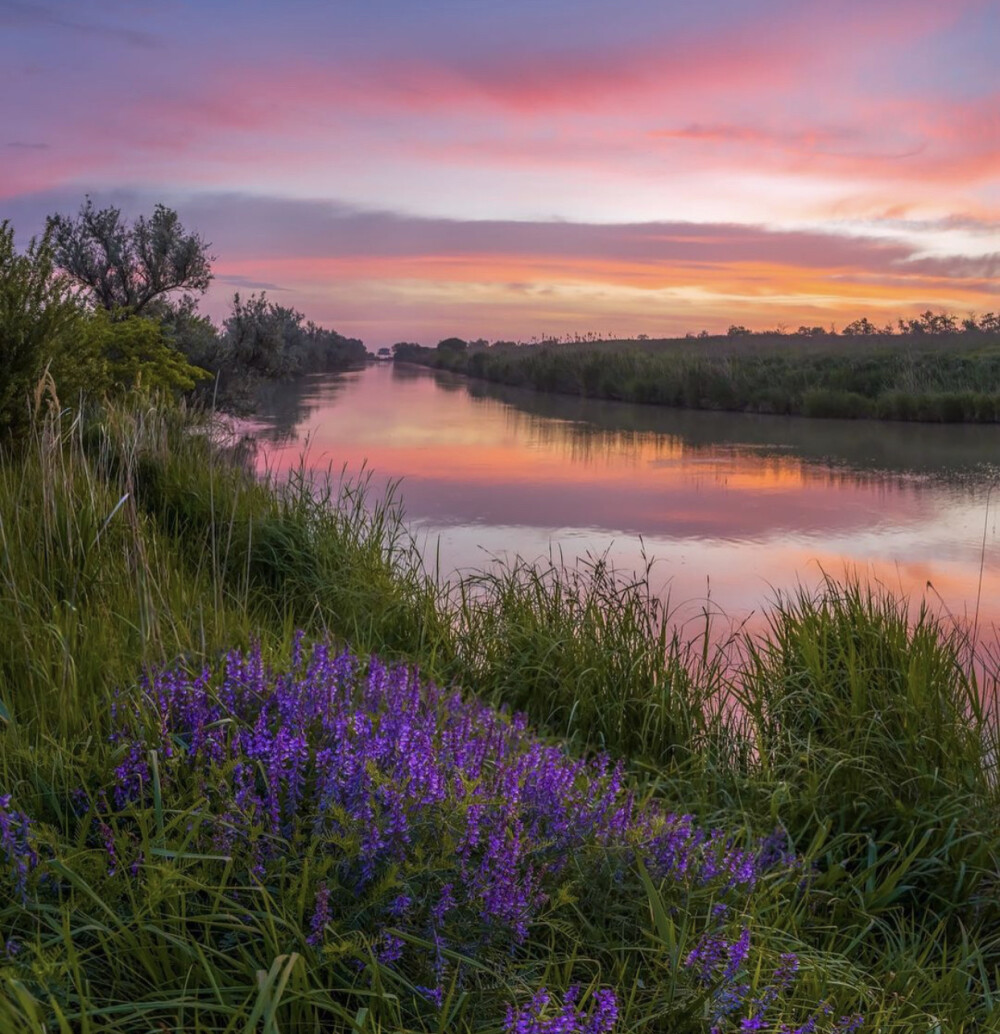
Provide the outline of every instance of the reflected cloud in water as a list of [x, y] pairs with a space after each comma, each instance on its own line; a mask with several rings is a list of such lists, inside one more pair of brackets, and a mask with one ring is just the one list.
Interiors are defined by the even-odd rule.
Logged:
[[674, 602], [697, 610], [707, 595], [731, 618], [740, 619], [778, 592], [849, 570], [915, 596], [927, 590], [958, 617], [969, 611], [977, 598], [986, 529], [982, 619], [1000, 619], [1000, 578], [995, 557], [996, 529], [986, 498], [1000, 471], [1000, 428], [813, 420], [674, 410], [548, 395], [474, 382], [414, 367], [386, 366], [279, 386], [249, 425], [261, 442], [259, 463], [278, 473], [298, 464], [308, 439], [307, 465], [316, 471], [372, 469], [377, 489], [399, 479], [408, 519], [448, 570], [482, 566], [493, 555], [545, 556], [560, 548], [567, 559], [609, 549], [617, 567], [641, 568], [644, 555], [656, 558], [655, 577]]

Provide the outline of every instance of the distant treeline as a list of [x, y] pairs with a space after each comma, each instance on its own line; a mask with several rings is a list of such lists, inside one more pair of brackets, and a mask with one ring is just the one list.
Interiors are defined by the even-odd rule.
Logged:
[[284, 380], [310, 373], [335, 371], [363, 364], [367, 358], [367, 351], [362, 341], [316, 325], [299, 311], [270, 302], [263, 293], [244, 299], [238, 294], [234, 296], [231, 312], [219, 329], [207, 318], [187, 309], [183, 304], [165, 308], [162, 317], [164, 328], [172, 344], [194, 364], [210, 372], [220, 385], [225, 403], [233, 408], [250, 407], [255, 387], [262, 381]]
[[[860, 330], [791, 334], [738, 332], [725, 335], [656, 340], [640, 339], [518, 345], [507, 342], [469, 344], [456, 338], [445, 339], [434, 349], [402, 342], [394, 348], [394, 358], [510, 385], [594, 398], [689, 408], [822, 417], [867, 418], [940, 422], [1000, 422], [1000, 327], [994, 314], [962, 324], [948, 314], [927, 314], [896, 332]], [[866, 320], [858, 321], [851, 328], [873, 326]]]

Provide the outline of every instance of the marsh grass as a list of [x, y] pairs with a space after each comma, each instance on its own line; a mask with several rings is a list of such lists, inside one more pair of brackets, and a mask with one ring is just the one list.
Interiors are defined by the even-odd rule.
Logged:
[[[914, 617], [905, 602], [873, 587], [852, 583], [840, 585], [828, 579], [819, 594], [802, 593], [777, 600], [764, 635], [746, 639], [746, 661], [734, 686], [759, 751], [758, 781], [781, 795], [776, 811], [804, 849], [803, 839], [821, 830], [828, 843], [812, 847], [836, 932], [856, 950], [866, 943], [884, 953], [902, 938], [962, 941], [970, 915], [981, 925], [994, 967], [1000, 915], [996, 900], [997, 839], [990, 833], [997, 817], [995, 682], [985, 693], [978, 681], [967, 633], [945, 625], [922, 604]], [[837, 898], [850, 886], [855, 905]], [[863, 919], [868, 928], [854, 934]]]
[[[678, 983], [678, 965], [694, 948], [710, 902], [634, 871], [604, 884], [590, 872], [538, 919], [516, 964], [502, 975], [469, 957], [470, 982], [448, 987], [440, 1013], [427, 1007], [399, 971], [378, 962], [361, 901], [319, 960], [308, 944], [310, 902], [297, 875], [256, 884], [190, 847], [203, 807], [198, 797], [167, 798], [123, 825], [108, 812], [98, 791], [119, 759], [109, 738], [113, 696], [166, 664], [199, 671], [230, 650], [257, 642], [269, 663], [286, 663], [294, 631], [411, 662], [442, 684], [454, 683], [498, 706], [525, 711], [539, 728], [583, 751], [603, 750], [627, 760], [635, 794], [748, 840], [782, 829], [809, 876], [765, 879], [745, 913], [764, 972], [787, 950], [798, 953], [802, 970], [787, 1017], [826, 997], [840, 1010], [864, 1012], [870, 1031], [987, 1030], [1000, 1018], [1000, 921], [996, 906], [1000, 847], [996, 725], [967, 642], [922, 611], [912, 618], [903, 602], [856, 585], [825, 584], [817, 593], [778, 600], [765, 633], [714, 646], [708, 632], [678, 633], [645, 577], [623, 578], [599, 557], [582, 566], [499, 564], [447, 586], [427, 572], [395, 498], [373, 498], [369, 484], [332, 476], [319, 486], [299, 470], [286, 483], [258, 483], [238, 450], [189, 415], [144, 405], [49, 416], [22, 448], [0, 457], [0, 789], [35, 820], [60, 874], [56, 893], [0, 903], [0, 932], [21, 942], [15, 953], [0, 947], [0, 1030], [49, 1031], [500, 1031], [482, 1002], [521, 1001], [539, 986], [614, 986], [622, 1003], [621, 1031], [705, 1031], [707, 1002]], [[107, 846], [92, 832], [100, 819], [123, 857], [139, 843], [144, 881], [108, 873]], [[426, 857], [428, 880], [445, 861]]]
[[717, 731], [713, 705], [722, 690], [719, 651], [700, 635], [685, 641], [669, 620], [669, 612], [650, 589], [649, 567], [636, 577], [622, 577], [603, 555], [565, 565], [560, 557], [545, 564], [517, 559], [465, 576], [457, 586], [456, 651], [461, 669], [455, 674], [493, 702], [525, 711], [545, 727], [589, 747], [650, 762], [664, 768], [688, 762], [693, 754], [707, 749]]
[[79, 418], [65, 423], [52, 417], [39, 429], [18, 456], [4, 456], [0, 468], [0, 699], [10, 722], [38, 726], [39, 735], [102, 730], [111, 687], [133, 680], [141, 669], [194, 649], [206, 656], [232, 640], [245, 641], [251, 633], [250, 614], [225, 597], [209, 566], [193, 570], [137, 503], [128, 478], [106, 477], [107, 454], [90, 455], [84, 444], [84, 424]]
[[616, 341], [556, 345], [504, 346], [456, 353], [425, 349], [408, 349], [407, 360], [512, 386], [586, 397], [686, 408], [853, 419], [864, 418], [944, 423], [995, 422], [1000, 418], [1000, 342], [993, 334], [951, 335], [931, 338], [882, 336], [853, 338], [824, 335], [814, 339], [780, 335], [700, 340]]

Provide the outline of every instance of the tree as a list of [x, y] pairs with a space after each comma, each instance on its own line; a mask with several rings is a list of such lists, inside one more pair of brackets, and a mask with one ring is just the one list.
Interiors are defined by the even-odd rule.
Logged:
[[56, 262], [74, 282], [88, 292], [95, 305], [116, 314], [139, 315], [156, 299], [176, 290], [204, 293], [212, 278], [208, 245], [196, 234], [186, 232], [175, 211], [161, 204], [156, 205], [151, 217], [141, 216], [130, 225], [122, 218], [121, 210], [112, 206], [97, 210], [88, 196], [76, 218], [60, 215], [50, 217], [48, 227]]
[[457, 337], [449, 337], [438, 342], [436, 347], [438, 351], [456, 354], [466, 353], [468, 346], [466, 341]]
[[956, 317], [944, 312], [938, 314], [928, 309], [916, 319], [899, 320], [898, 325], [901, 334], [919, 335], [948, 335], [956, 333], [958, 329], [958, 322]]
[[[200, 380], [211, 377], [207, 371], [191, 364], [183, 354], [172, 345], [162, 324], [153, 318], [137, 317], [116, 321], [106, 310], [96, 310], [81, 326], [79, 337], [72, 350], [66, 350], [52, 366], [56, 387], [65, 384], [91, 395], [124, 393], [139, 390], [150, 392], [190, 392]], [[87, 371], [85, 378], [81, 376], [82, 369]]]
[[425, 349], [417, 343], [400, 341], [393, 344], [391, 347], [393, 358], [401, 362], [410, 361], [420, 356]]
[[224, 343], [218, 330], [209, 317], [200, 314], [197, 310], [197, 299], [186, 293], [178, 301], [162, 297], [154, 300], [144, 311], [144, 316], [159, 323], [171, 345], [185, 356], [190, 363], [209, 371], [217, 371], [226, 358]]
[[33, 239], [24, 254], [18, 254], [14, 246], [14, 230], [7, 220], [0, 223], [0, 434], [16, 434], [27, 424], [29, 412], [28, 399], [43, 375], [47, 366], [82, 323], [81, 308], [66, 279], [55, 272], [49, 231], [39, 241]]
[[226, 365], [236, 373], [268, 379], [288, 378], [306, 373], [347, 367], [365, 362], [366, 350], [361, 340], [349, 338], [305, 320], [301, 312], [272, 303], [262, 294], [252, 294], [245, 302], [237, 293], [234, 297], [232, 313], [224, 323]]
[[957, 320], [955, 316], [944, 312], [936, 313], [928, 310], [921, 314], [920, 319], [927, 333], [934, 334], [952, 334], [957, 332]]
[[879, 333], [878, 328], [866, 317], [861, 317], [846, 325], [843, 330], [844, 336], [870, 336]]
[[265, 293], [251, 295], [245, 302], [237, 292], [234, 296], [232, 314], [223, 322], [228, 360], [238, 371], [267, 379], [287, 377], [298, 372], [294, 358], [301, 350], [305, 335], [302, 325], [303, 313], [268, 302]]

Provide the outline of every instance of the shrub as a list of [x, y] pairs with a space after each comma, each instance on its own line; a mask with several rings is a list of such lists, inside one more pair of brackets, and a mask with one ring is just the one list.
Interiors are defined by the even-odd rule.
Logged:
[[[171, 342], [160, 324], [143, 316], [131, 316], [119, 321], [106, 311], [99, 308], [86, 322], [82, 329], [79, 351], [99, 372], [97, 381], [84, 386], [93, 394], [140, 390], [146, 392], [186, 392], [211, 374], [197, 366], [192, 366]], [[66, 356], [63, 365], [70, 377], [79, 360], [77, 356]]]
[[0, 395], [0, 435], [17, 436], [29, 422], [29, 400], [50, 361], [79, 328], [81, 321], [81, 309], [66, 280], [55, 273], [50, 233], [31, 241], [25, 253], [19, 255], [14, 248], [14, 231], [9, 221], [0, 222]]

